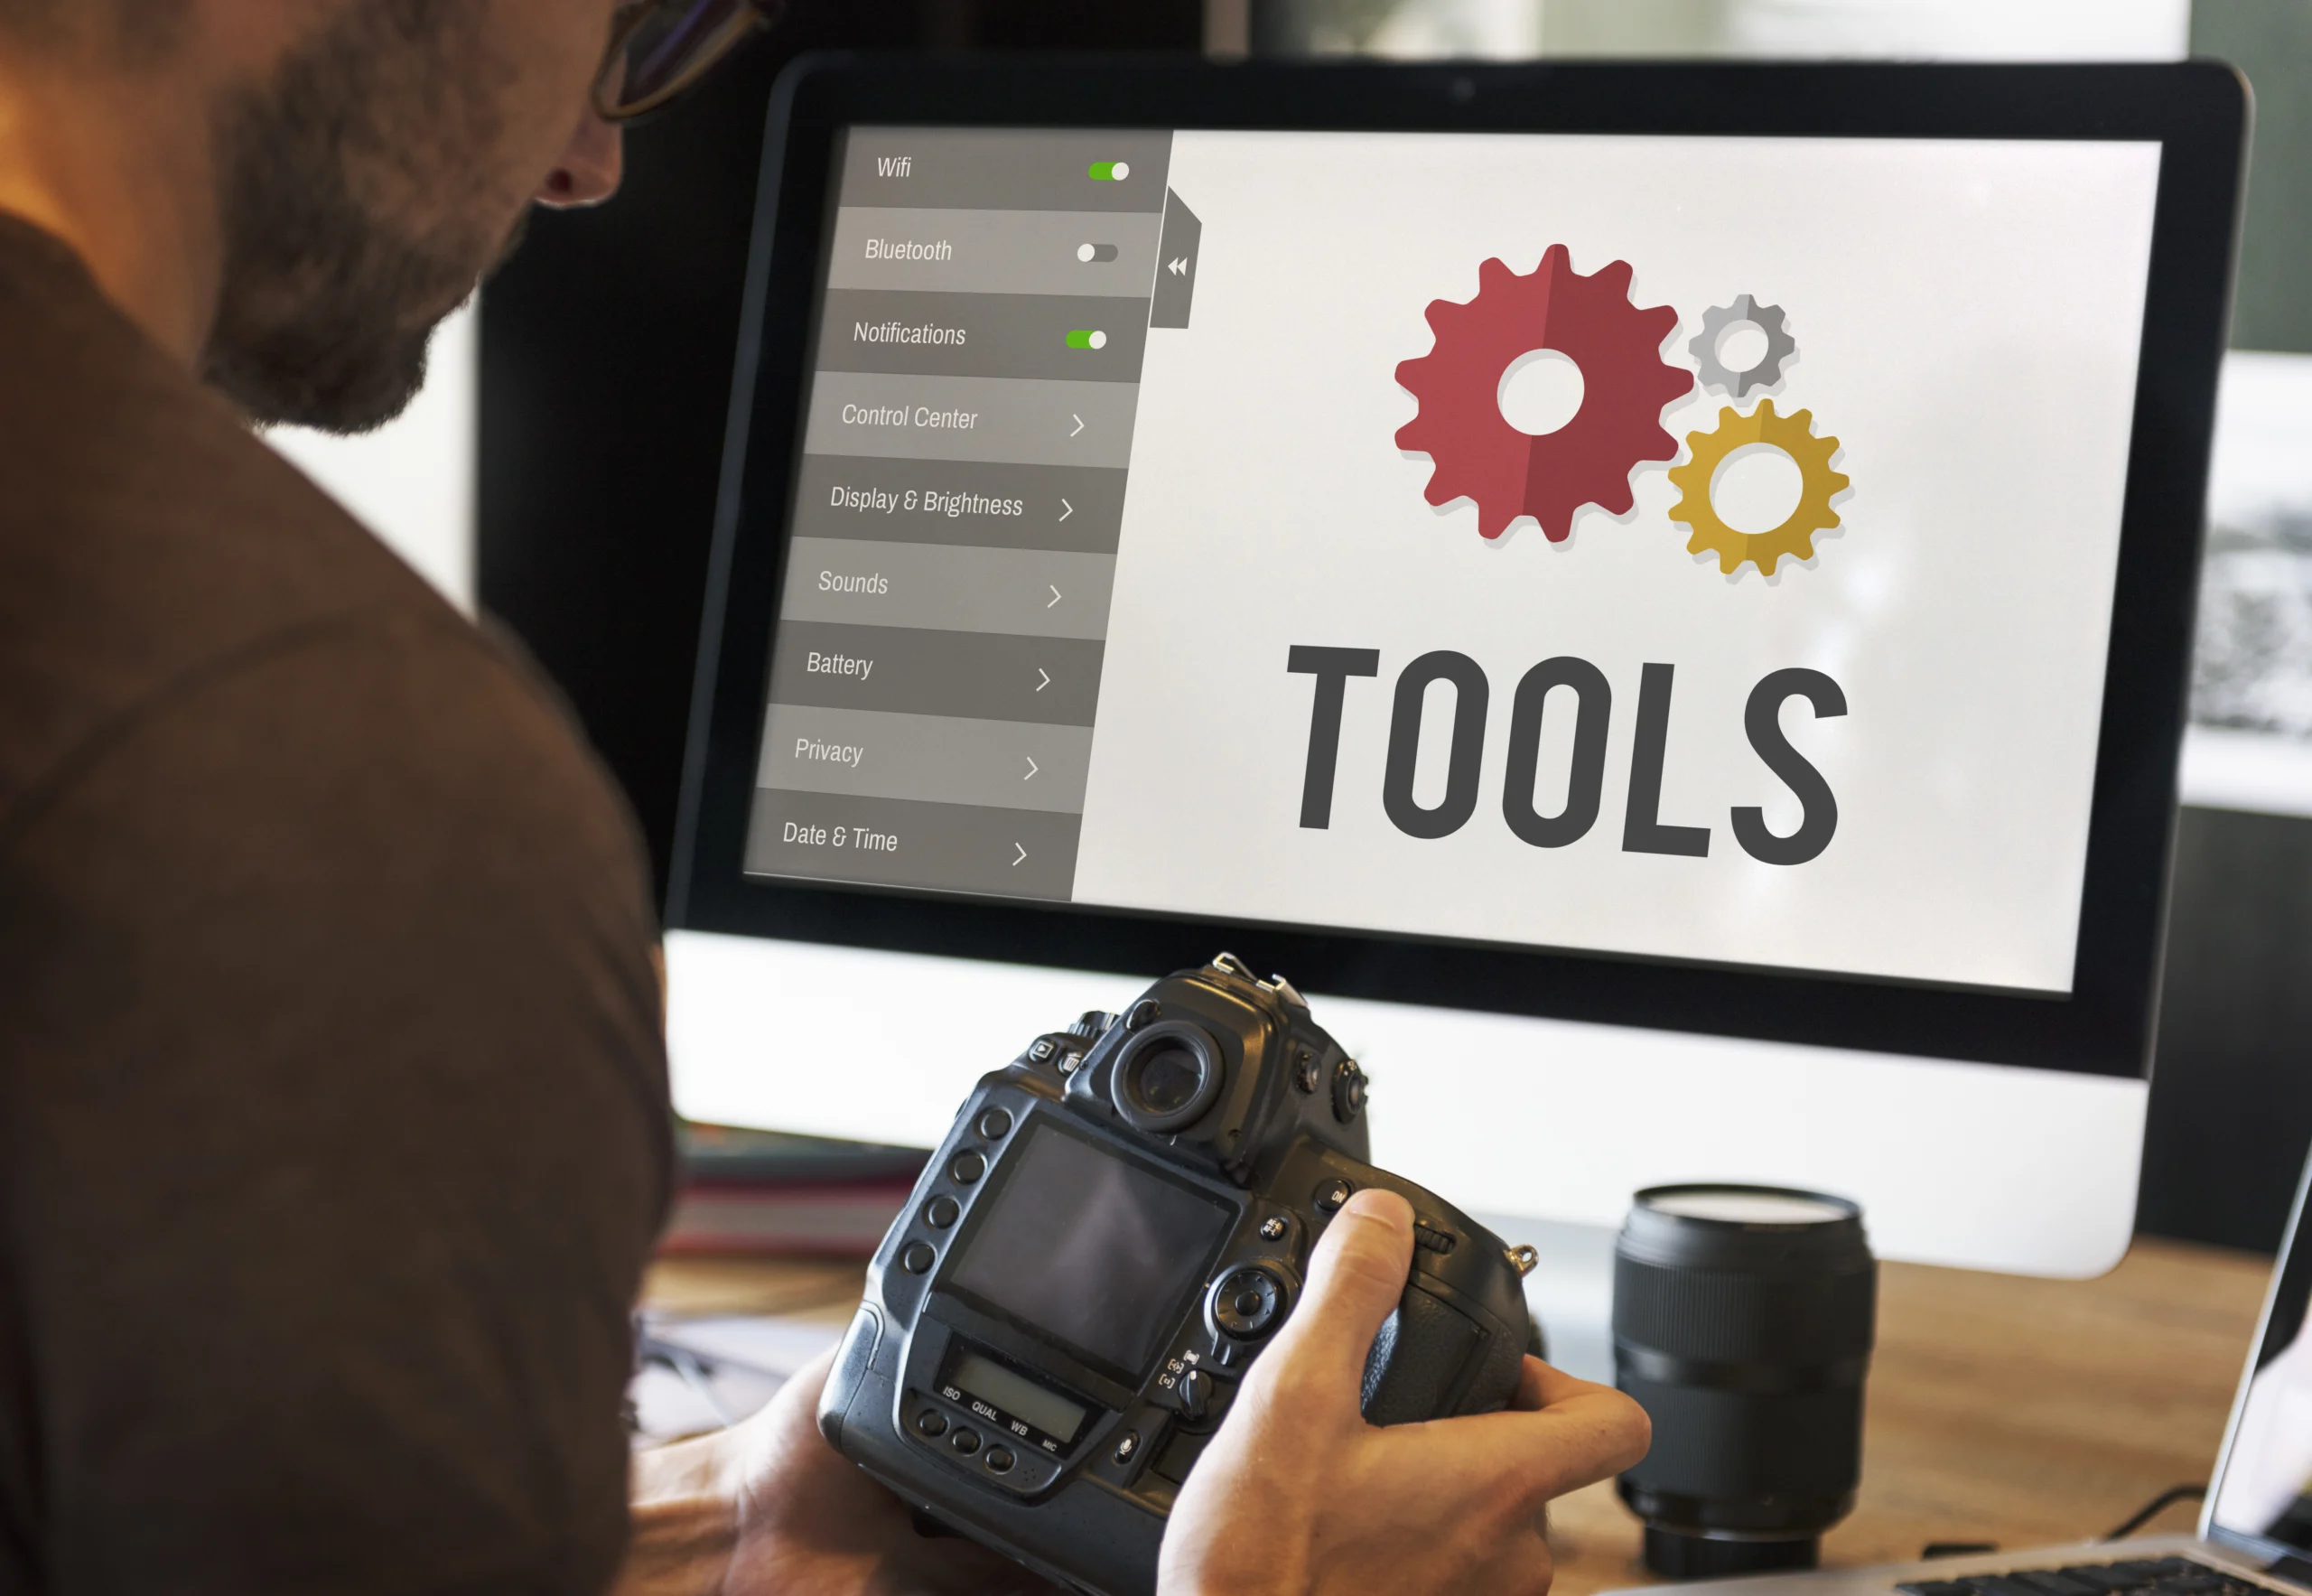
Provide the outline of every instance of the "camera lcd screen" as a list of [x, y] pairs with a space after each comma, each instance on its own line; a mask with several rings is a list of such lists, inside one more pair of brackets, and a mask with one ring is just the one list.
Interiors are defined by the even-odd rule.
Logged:
[[1054, 1438], [1063, 1446], [1072, 1442], [1086, 1413], [1084, 1407], [977, 1353], [965, 1351], [956, 1358], [948, 1377], [952, 1384], [970, 1396], [976, 1397]]
[[1185, 1294], [1200, 1282], [1235, 1216], [1228, 1206], [1131, 1164], [1064, 1132], [1039, 1125], [985, 1215], [950, 1280], [950, 1285], [1112, 1366], [1136, 1373], [1172, 1330]]
[[[842, 148], [745, 869], [787, 877], [2056, 994], [2072, 991], [2160, 151], [2156, 142], [855, 127]], [[1151, 779], [1189, 749], [1226, 779]], [[1892, 338], [1933, 305], [1941, 336]]]

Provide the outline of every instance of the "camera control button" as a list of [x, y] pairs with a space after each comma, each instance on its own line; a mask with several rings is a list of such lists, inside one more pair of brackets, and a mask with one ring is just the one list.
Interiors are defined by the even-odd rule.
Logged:
[[956, 1156], [948, 1168], [952, 1178], [960, 1184], [971, 1184], [978, 1181], [986, 1171], [986, 1161], [981, 1153], [967, 1151]]
[[1127, 1431], [1118, 1441], [1112, 1453], [1113, 1461], [1120, 1465], [1130, 1463], [1138, 1453], [1141, 1446], [1141, 1438], [1137, 1431]]
[[1282, 1217], [1273, 1215], [1263, 1221], [1259, 1227], [1258, 1232], [1262, 1238], [1272, 1241], [1282, 1239], [1288, 1234], [1289, 1221]]
[[957, 1428], [949, 1438], [949, 1444], [958, 1454], [970, 1457], [980, 1450], [982, 1442], [980, 1435], [974, 1431], [967, 1428]]
[[1459, 1237], [1437, 1222], [1417, 1217], [1415, 1222], [1415, 1241], [1418, 1247], [1441, 1255], [1451, 1253], [1458, 1244]]
[[1042, 1063], [1049, 1061], [1058, 1050], [1058, 1043], [1051, 1038], [1047, 1036], [1037, 1039], [1028, 1049], [1027, 1056], [1031, 1062]]
[[999, 1445], [989, 1448], [984, 1460], [984, 1466], [991, 1471], [998, 1474], [1008, 1473], [1012, 1468], [1015, 1461], [1014, 1454], [1007, 1448]]
[[914, 1425], [918, 1432], [928, 1438], [936, 1438], [945, 1433], [948, 1427], [948, 1422], [945, 1415], [936, 1409], [926, 1407], [916, 1415]]
[[1327, 1215], [1338, 1212], [1354, 1192], [1354, 1187], [1346, 1180], [1336, 1178], [1319, 1183], [1312, 1195], [1312, 1203], [1319, 1212]]
[[1211, 1376], [1198, 1368], [1189, 1370], [1179, 1377], [1174, 1394], [1179, 1410], [1184, 1419], [1190, 1423], [1199, 1422], [1209, 1414], [1215, 1384]]
[[1009, 1133], [1012, 1125], [1011, 1114], [999, 1107], [992, 1107], [984, 1111], [977, 1120], [977, 1129], [982, 1136], [991, 1141], [1000, 1140]]
[[1161, 1004], [1155, 999], [1142, 999], [1133, 1006], [1124, 1022], [1127, 1031], [1136, 1031], [1158, 1020], [1161, 1013]]
[[928, 1273], [936, 1262], [936, 1250], [928, 1244], [918, 1241], [910, 1244], [903, 1249], [900, 1256], [901, 1266], [909, 1273], [918, 1274]]
[[935, 1198], [926, 1205], [923, 1212], [926, 1221], [935, 1227], [944, 1229], [952, 1227], [960, 1216], [960, 1205], [954, 1198], [945, 1195]]
[[1283, 1293], [1274, 1275], [1258, 1267], [1244, 1267], [1228, 1273], [1215, 1286], [1212, 1311], [1215, 1324], [1231, 1336], [1250, 1339], [1263, 1335], [1274, 1326], [1282, 1308]]

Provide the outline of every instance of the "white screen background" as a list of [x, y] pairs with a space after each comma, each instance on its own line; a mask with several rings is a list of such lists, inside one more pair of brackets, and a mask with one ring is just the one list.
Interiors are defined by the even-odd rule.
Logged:
[[[2149, 145], [1433, 135], [1181, 133], [1169, 182], [1203, 223], [1192, 328], [1149, 338], [1075, 889], [1079, 902], [2012, 988], [2070, 989], [2158, 155]], [[1664, 462], [1639, 468], [1631, 515], [1581, 511], [1568, 543], [1552, 546], [1529, 520], [1488, 544], [1468, 501], [1437, 510], [1422, 499], [1431, 463], [1393, 442], [1417, 406], [1393, 373], [1432, 347], [1428, 303], [1471, 298], [1488, 256], [1526, 273], [1557, 242], [1583, 275], [1628, 260], [1634, 303], [1681, 313], [1664, 358], [1682, 366], [1703, 311], [1746, 293], [1785, 309], [1799, 351], [1773, 398], [1841, 440], [1842, 527], [1772, 579], [1687, 553]], [[1518, 841], [1500, 817], [1514, 687], [1531, 665], [1565, 653], [1596, 663], [1615, 695], [1599, 819], [1580, 843], [1545, 851]], [[1395, 675], [1434, 648], [1471, 655], [1492, 684], [1477, 812], [1456, 834], [1427, 841], [1397, 831], [1379, 798]], [[1802, 700], [1784, 706], [1784, 731], [1837, 794], [1838, 832], [1822, 856], [1795, 868], [1755, 862], [1734, 841], [1728, 809], [1758, 804], [1777, 834], [1797, 826], [1799, 804], [1748, 745], [1741, 712], [1755, 682], [1785, 666], [1826, 671], [1844, 689], [1849, 714], [1816, 722]], [[1623, 853], [1621, 826], [1643, 663], [1677, 666], [1659, 818], [1712, 829], [1707, 859]], [[1378, 648], [1381, 676], [1349, 683], [1329, 830], [1298, 826], [1313, 679], [1284, 670], [1292, 644]], [[1536, 807], [1559, 807], [1572, 719], [1562, 693], [1545, 723]], [[1433, 688], [1415, 798], [1440, 796], [1450, 689]], [[1726, 397], [1698, 389], [1663, 418], [1674, 438], [1713, 426]]]

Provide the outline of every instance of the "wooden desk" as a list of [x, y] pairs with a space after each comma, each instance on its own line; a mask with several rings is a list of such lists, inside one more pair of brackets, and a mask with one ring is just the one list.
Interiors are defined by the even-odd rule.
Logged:
[[[1864, 1475], [1857, 1511], [1825, 1537], [1825, 1563], [1846, 1565], [1912, 1560], [1928, 1540], [1981, 1540], [2013, 1547], [2088, 1538], [2106, 1531], [2168, 1485], [2206, 1479], [2262, 1299], [2268, 1259], [2147, 1239], [2109, 1276], [2085, 1283], [2049, 1282], [1895, 1264], [1883, 1266], [1878, 1342], [1869, 1387]], [[651, 1305], [689, 1311], [802, 1311], [844, 1321], [860, 1291], [856, 1265], [687, 1261], [658, 1265], [648, 1283]], [[1605, 1482], [1564, 1499], [1553, 1509], [1552, 1539], [1559, 1558], [1556, 1596], [1576, 1596], [1649, 1580], [1638, 1559], [1640, 1530]], [[2147, 1530], [2188, 1529], [2194, 1510], [2180, 1504]]]

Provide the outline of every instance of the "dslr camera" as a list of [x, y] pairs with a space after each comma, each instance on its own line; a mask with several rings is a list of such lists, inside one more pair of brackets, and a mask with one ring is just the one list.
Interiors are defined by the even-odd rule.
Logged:
[[1368, 1423], [1388, 1424], [1501, 1409], [1517, 1389], [1523, 1355], [1538, 1341], [1520, 1282], [1534, 1262], [1447, 1202], [1369, 1163], [1366, 1078], [1282, 976], [1263, 981], [1226, 953], [1207, 966], [1160, 980], [1121, 1016], [1089, 1013], [979, 1081], [873, 1258], [862, 1305], [844, 1339], [817, 1414], [827, 1441], [932, 1521], [1003, 1554], [1048, 1579], [1101, 1596], [1151, 1593], [1167, 1516], [1251, 1365], [1294, 1310], [1313, 1243], [1354, 1190], [1376, 1186], [1402, 1193], [1416, 1214], [1413, 1263], [1401, 1302], [1376, 1338], [1365, 1366], [1360, 1403]]

